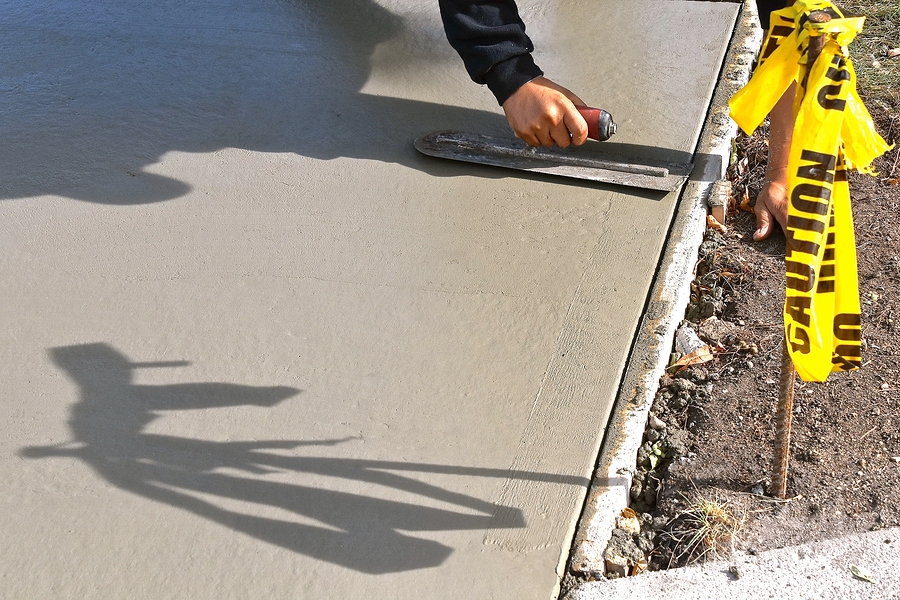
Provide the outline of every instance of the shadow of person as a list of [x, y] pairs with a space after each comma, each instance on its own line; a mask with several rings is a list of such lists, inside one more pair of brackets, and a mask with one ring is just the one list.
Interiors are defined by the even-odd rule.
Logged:
[[[263, 387], [218, 383], [142, 385], [132, 382], [134, 369], [188, 364], [183, 362], [135, 363], [107, 344], [98, 343], [52, 348], [51, 358], [79, 387], [79, 401], [72, 406], [68, 424], [74, 439], [68, 444], [22, 448], [20, 455], [28, 458], [73, 457], [85, 462], [106, 480], [124, 490], [186, 511], [252, 537], [311, 557], [367, 573], [376, 574], [439, 566], [453, 550], [438, 542], [401, 533], [430, 531], [525, 527], [521, 509], [498, 505], [420, 481], [397, 472], [430, 472], [482, 477], [510, 477], [587, 486], [585, 478], [503, 470], [400, 462], [298, 456], [293, 451], [304, 446], [331, 446], [348, 442], [353, 438], [319, 440], [209, 441], [147, 432], [147, 425], [166, 411], [250, 405], [270, 408], [301, 392], [293, 387]], [[307, 473], [364, 482], [378, 487], [396, 490], [456, 506], [456, 510], [313, 487], [285, 481], [289, 473]], [[259, 506], [283, 509], [303, 519], [276, 518], [258, 514]], [[311, 519], [324, 526], [308, 524]]]
[[[292, 153], [323, 160], [345, 157], [391, 162], [439, 174], [451, 168], [418, 156], [411, 142], [427, 130], [466, 127], [481, 131], [503, 131], [506, 123], [501, 114], [420, 101], [359, 93], [372, 72], [371, 62], [376, 46], [404, 32], [404, 20], [370, 0], [281, 0], [274, 2], [227, 0], [213, 3], [198, 0], [38, 3], [14, 0], [5, 9], [0, 48], [5, 58], [0, 68], [0, 114], [4, 114], [4, 144], [0, 145], [0, 160], [6, 167], [0, 183], [0, 198], [11, 199], [51, 194], [98, 203], [131, 204], [163, 201], [186, 195], [191, 187], [184, 181], [154, 172], [152, 166], [169, 152], [210, 153], [229, 148], [276, 153]], [[393, 49], [384, 59], [388, 66], [420, 71], [422, 78], [436, 78], [444, 69], [427, 66], [453, 57], [429, 48], [421, 39], [412, 51]]]

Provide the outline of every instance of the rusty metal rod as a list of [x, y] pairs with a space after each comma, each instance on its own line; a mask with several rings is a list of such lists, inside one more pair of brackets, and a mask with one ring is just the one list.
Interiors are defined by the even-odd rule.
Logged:
[[[816, 61], [824, 48], [826, 39], [826, 35], [811, 35], [808, 44], [806, 68], [801, 85], [805, 94], [806, 92], [810, 73]], [[827, 13], [823, 11], [815, 11], [810, 13], [809, 17], [809, 21], [813, 23], [829, 23], [832, 17]]]
[[787, 479], [790, 454], [790, 441], [794, 395], [795, 369], [787, 347], [787, 340], [785, 339], [782, 350], [782, 357], [779, 381], [779, 396], [775, 422], [775, 452], [774, 485], [773, 494], [779, 498], [786, 498]]
[[[779, 381], [779, 395], [775, 423], [775, 451], [773, 487], [772, 493], [779, 498], [786, 499], [788, 473], [790, 454], [790, 441], [794, 395], [795, 369], [788, 350], [786, 337], [782, 349], [782, 358]], [[813, 66], [824, 48], [826, 35], [813, 35], [809, 41], [806, 68], [801, 85], [806, 95], [809, 76]], [[809, 21], [815, 23], [828, 23], [832, 17], [823, 11], [810, 12]], [[786, 247], [786, 253], [790, 249]]]

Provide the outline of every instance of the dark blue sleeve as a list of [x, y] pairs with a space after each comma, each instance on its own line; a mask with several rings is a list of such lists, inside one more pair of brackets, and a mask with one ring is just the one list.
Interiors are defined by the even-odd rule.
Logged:
[[448, 41], [461, 57], [469, 75], [477, 83], [487, 85], [500, 105], [521, 86], [544, 74], [534, 62], [531, 53], [535, 48], [525, 32], [525, 26], [520, 17], [514, 0], [439, 0], [441, 14]]
[[761, 25], [764, 31], [768, 30], [770, 22], [770, 14], [772, 11], [779, 10], [791, 5], [793, 2], [789, 0], [757, 0], [756, 3]]

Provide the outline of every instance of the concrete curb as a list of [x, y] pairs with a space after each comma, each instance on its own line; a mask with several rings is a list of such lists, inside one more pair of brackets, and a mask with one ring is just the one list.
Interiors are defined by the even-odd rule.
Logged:
[[[855, 598], [870, 600], [895, 600], [900, 598], [900, 572], [897, 568], [900, 554], [900, 527], [762, 552], [758, 555], [738, 555], [729, 560], [645, 574], [638, 577], [588, 582], [567, 596], [568, 600], [622, 600], [667, 597], [682, 600], [743, 600], [749, 598], [789, 598], [793, 600], [843, 600]], [[870, 575], [875, 584], [859, 579], [850, 570], [851, 566], [860, 567]]]
[[714, 184], [725, 176], [738, 126], [728, 117], [727, 100], [749, 80], [753, 64], [762, 42], [762, 34], [754, 1], [745, 0], [733, 33], [732, 40], [697, 149], [694, 174], [685, 186], [656, 278], [608, 426], [582, 516], [579, 522], [569, 569], [583, 577], [605, 572], [604, 554], [617, 518], [629, 503], [633, 471], [652, 403], [669, 358], [676, 329], [682, 319], [690, 298], [690, 283], [706, 227], [707, 201]]

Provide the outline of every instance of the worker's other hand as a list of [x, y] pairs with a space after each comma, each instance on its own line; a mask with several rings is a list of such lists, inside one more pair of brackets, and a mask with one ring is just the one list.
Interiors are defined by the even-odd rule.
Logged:
[[765, 176], [765, 182], [757, 199], [754, 211], [756, 215], [757, 228], [753, 235], [755, 242], [767, 239], [775, 229], [776, 221], [786, 231], [788, 212], [787, 179], [789, 157], [794, 124], [793, 105], [797, 83], [793, 83], [778, 101], [770, 114], [770, 136], [768, 148], [768, 158]]
[[571, 144], [580, 145], [586, 141], [588, 132], [587, 123], [574, 106], [585, 104], [572, 92], [543, 77], [538, 77], [519, 88], [502, 105], [508, 121], [516, 135], [532, 146], [552, 146], [557, 145], [564, 148]]
[[777, 181], [766, 181], [760, 193], [757, 198], [754, 210], [756, 217], [756, 229], [753, 234], [754, 241], [761, 241], [767, 239], [775, 229], [776, 223], [780, 225], [782, 230], [786, 229], [788, 213], [787, 182]]

